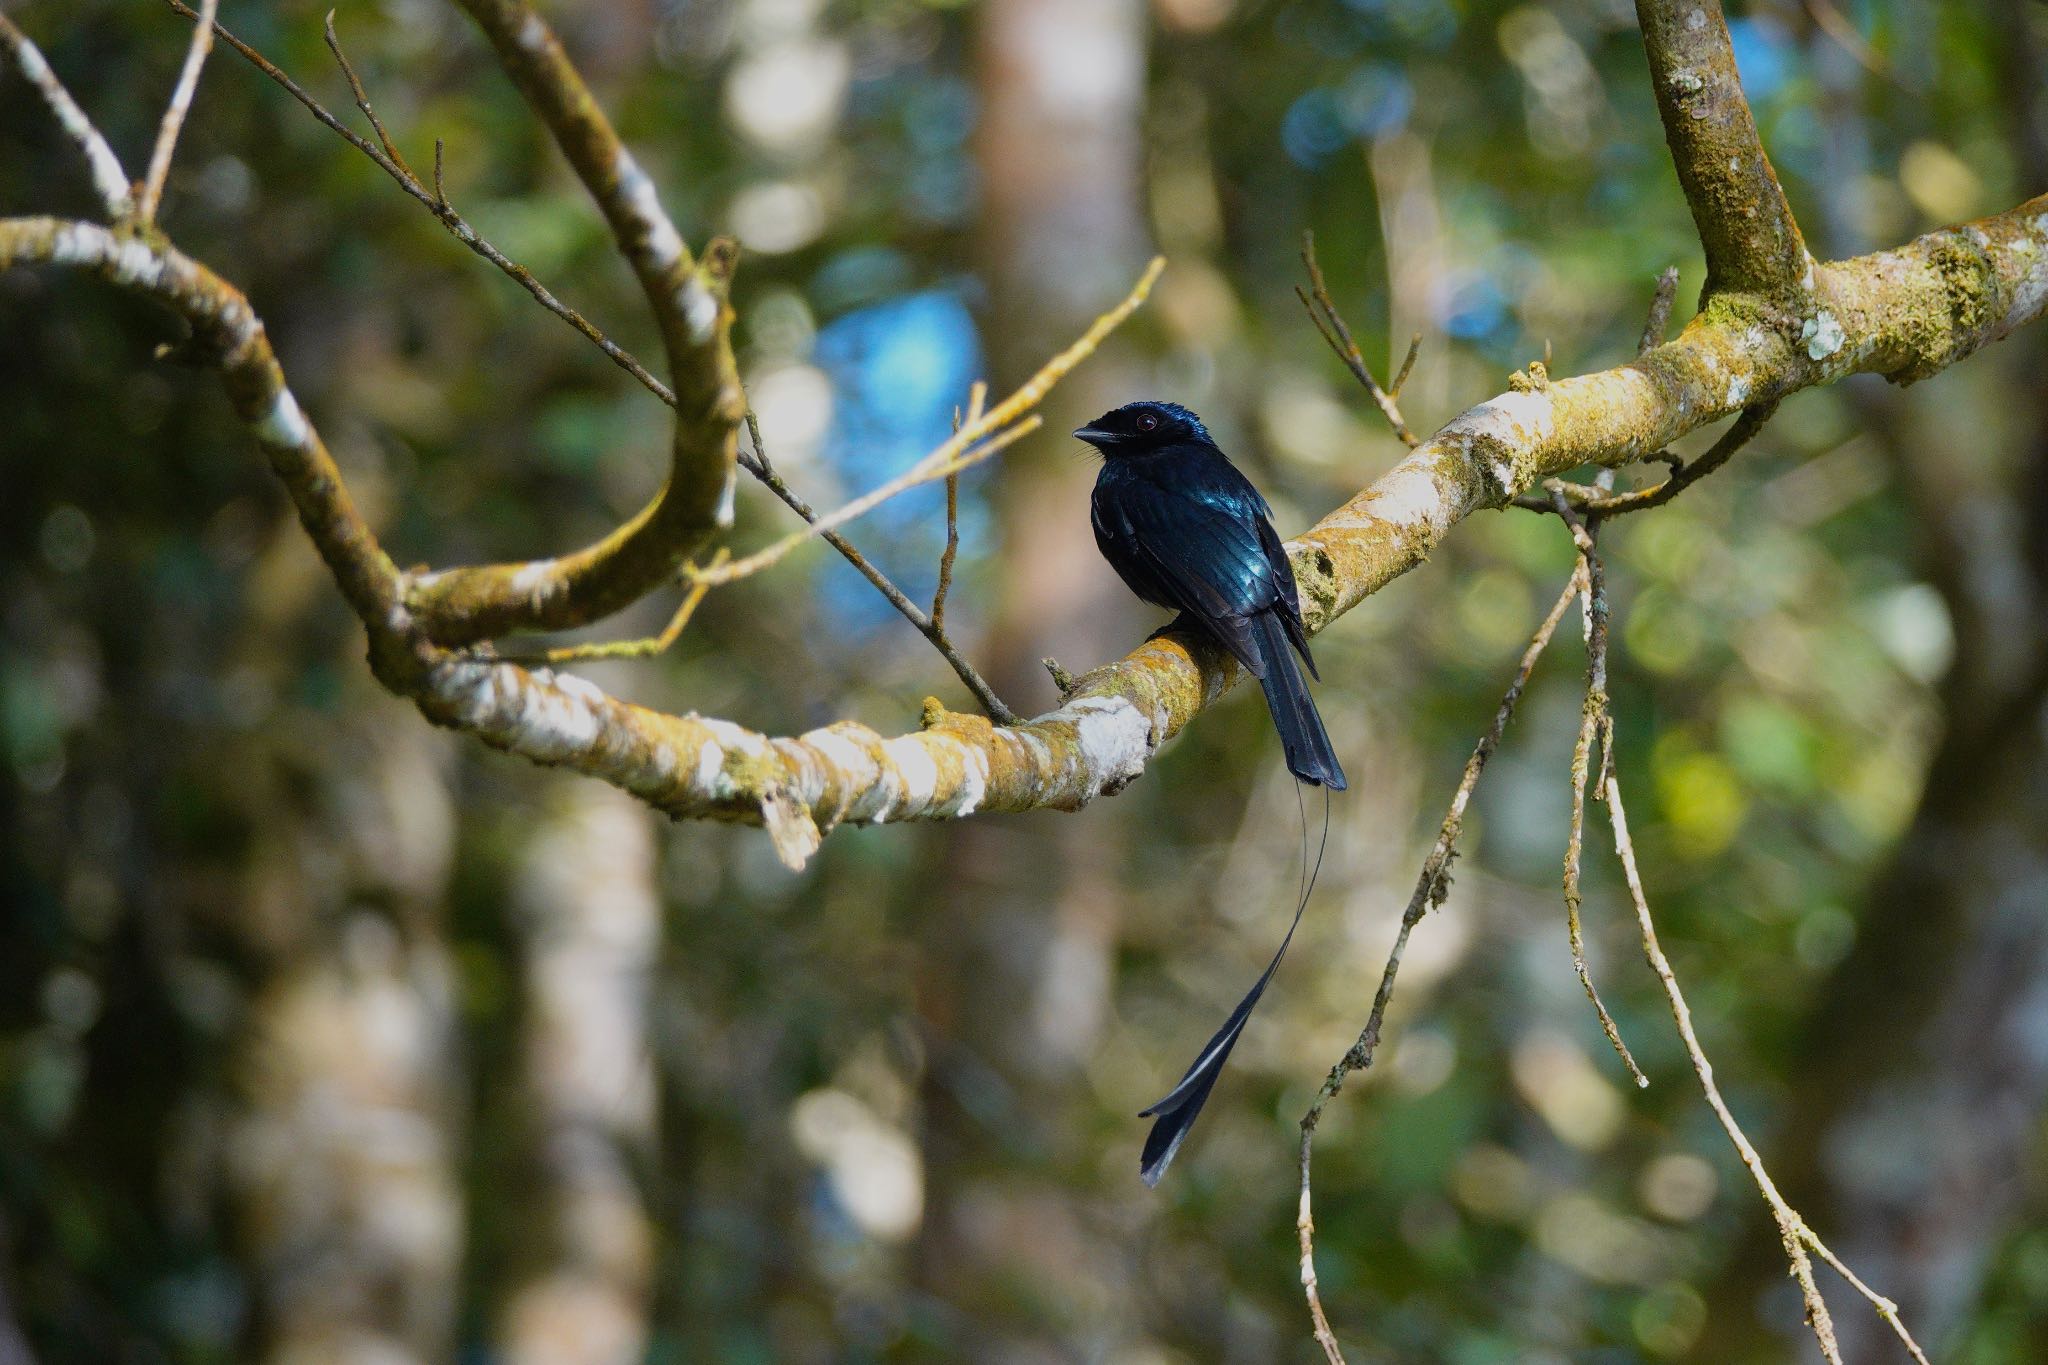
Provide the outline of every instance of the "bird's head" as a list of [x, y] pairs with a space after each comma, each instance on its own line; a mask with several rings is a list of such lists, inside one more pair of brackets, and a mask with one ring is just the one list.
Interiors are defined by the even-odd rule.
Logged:
[[1188, 441], [1212, 443], [1206, 428], [1193, 412], [1175, 403], [1159, 401], [1138, 401], [1114, 409], [1073, 432], [1074, 436], [1093, 446], [1106, 457], [1141, 453]]

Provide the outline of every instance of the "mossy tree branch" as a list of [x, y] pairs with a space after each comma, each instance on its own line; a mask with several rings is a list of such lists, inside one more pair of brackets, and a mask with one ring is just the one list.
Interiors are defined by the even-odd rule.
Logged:
[[[220, 366], [238, 411], [255, 430], [349, 600], [370, 628], [379, 677], [433, 718], [516, 754], [604, 779], [675, 815], [765, 823], [786, 860], [800, 863], [833, 824], [963, 816], [978, 810], [1073, 809], [1136, 778], [1153, 752], [1236, 682], [1236, 665], [1186, 632], [1162, 632], [1119, 661], [1082, 677], [1061, 709], [1011, 729], [929, 705], [924, 729], [889, 739], [850, 721], [789, 738], [771, 738], [727, 721], [663, 714], [615, 700], [587, 681], [440, 649], [402, 609], [397, 571], [353, 509], [323, 444], [290, 398], [256, 317], [233, 286], [171, 249], [90, 224], [0, 219], [0, 265], [43, 263], [93, 268], [119, 286], [163, 300], [220, 343]], [[1742, 298], [1718, 298], [1674, 340], [1620, 367], [1500, 395], [1466, 412], [1291, 545], [1309, 628], [1319, 630], [1423, 559], [1468, 514], [1502, 505], [1582, 463], [1625, 464], [1744, 407], [1863, 371], [1908, 381], [1936, 372], [2038, 317], [2048, 306], [2048, 195], [2007, 212], [1817, 271], [1815, 316], [1826, 320], [1824, 343], [1809, 320], [1775, 319]]]
[[1638, 0], [1636, 5], [1657, 104], [1675, 165], [1707, 259], [1707, 292], [1736, 291], [1789, 302], [1811, 289], [1813, 262], [1763, 145], [1739, 81], [1730, 36], [1720, 0]]
[[[378, 677], [431, 718], [511, 752], [604, 779], [675, 815], [764, 823], [787, 861], [800, 863], [835, 823], [958, 817], [980, 810], [1073, 809], [1134, 779], [1154, 752], [1236, 681], [1236, 666], [1190, 634], [1169, 631], [1075, 682], [1059, 710], [1012, 728], [926, 705], [923, 728], [891, 739], [850, 721], [779, 739], [719, 719], [666, 715], [617, 701], [586, 681], [454, 648], [518, 628], [577, 625], [667, 580], [728, 499], [738, 392], [726, 339], [728, 251], [692, 258], [550, 31], [519, 0], [462, 0], [601, 206], [662, 324], [678, 395], [676, 465], [662, 497], [603, 543], [562, 559], [456, 570], [407, 581], [354, 510], [330, 455], [286, 388], [259, 321], [234, 287], [154, 235], [44, 218], [0, 220], [0, 262], [82, 267], [169, 305], [189, 321], [296, 502], [301, 518], [368, 632]], [[1676, 339], [1615, 368], [1574, 378], [1530, 380], [1464, 413], [1291, 545], [1309, 628], [1319, 630], [1421, 560], [1468, 514], [1501, 506], [1586, 462], [1612, 467], [1651, 455], [1707, 423], [1861, 371], [1908, 382], [1936, 372], [2038, 317], [2048, 306], [2048, 196], [1889, 251], [1817, 268], [1794, 296], [1758, 260], [1784, 261], [1791, 218], [1760, 229], [1711, 184], [1703, 157], [1755, 136], [1732, 75], [1718, 6], [1642, 4], [1653, 70], [1669, 75], [1693, 61], [1717, 72], [1705, 116], [1670, 130], [1673, 150], [1716, 272], [1702, 310]], [[1746, 164], [1752, 207], [1772, 218], [1783, 201], [1759, 146]]]
[[733, 316], [727, 297], [739, 250], [729, 239], [713, 239], [700, 259], [691, 254], [661, 204], [655, 186], [613, 129], [550, 27], [524, 0], [457, 0], [491, 43], [504, 70], [555, 141], [598, 206], [641, 287], [662, 336], [675, 408], [671, 465], [665, 485], [650, 504], [603, 539], [569, 555], [523, 563], [466, 567], [421, 577], [408, 585], [407, 604], [420, 628], [439, 644], [463, 645], [524, 629], [560, 629], [583, 625], [629, 605], [670, 578], [685, 558], [731, 521], [739, 425], [746, 408], [728, 335]]

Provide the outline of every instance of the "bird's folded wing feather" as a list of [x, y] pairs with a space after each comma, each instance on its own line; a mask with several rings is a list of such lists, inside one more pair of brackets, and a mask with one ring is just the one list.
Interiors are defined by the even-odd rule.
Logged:
[[1285, 599], [1259, 534], [1263, 519], [1202, 498], [1133, 480], [1095, 510], [1127, 551], [1143, 559], [1171, 604], [1205, 625], [1257, 676], [1263, 677], [1265, 670], [1242, 619]]

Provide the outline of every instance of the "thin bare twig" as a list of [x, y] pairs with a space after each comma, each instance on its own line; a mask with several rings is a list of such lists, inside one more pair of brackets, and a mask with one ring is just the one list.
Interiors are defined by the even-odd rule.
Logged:
[[[908, 621], [934, 646], [993, 721], [1005, 725], [1019, 724], [1019, 717], [1007, 706], [940, 628], [858, 549], [837, 530], [825, 530], [821, 537], [842, 555]], [[771, 464], [760, 439], [758, 421], [749, 412], [747, 426], [755, 445], [753, 464], [744, 450], [740, 462], [806, 522], [814, 522], [818, 515], [809, 503], [787, 485]]]
[[[1712, 1066], [1696, 1034], [1688, 1006], [1672, 968], [1659, 943], [1630, 834], [1617, 769], [1613, 761], [1614, 729], [1611, 714], [1604, 717], [1604, 761], [1600, 790], [1609, 813], [1615, 848], [1637, 917], [1645, 958], [1662, 986], [1679, 1033], [1707, 1101], [1773, 1214], [1793, 1277], [1800, 1286], [1806, 1318], [1827, 1361], [1841, 1365], [1842, 1358], [1826, 1303], [1815, 1281], [1808, 1248], [1827, 1262], [1865, 1299], [1897, 1335], [1919, 1365], [1930, 1364], [1901, 1318], [1895, 1303], [1872, 1290], [1833, 1254], [1784, 1198], [1718, 1090]], [[1582, 562], [1597, 566], [1598, 558], [1582, 545]], [[1589, 607], [1600, 598], [1596, 577], [1588, 595]]]
[[1568, 507], [1585, 517], [1603, 519], [1659, 507], [1722, 466], [1757, 434], [1775, 411], [1775, 400], [1744, 409], [1710, 449], [1689, 463], [1664, 450], [1641, 458], [1665, 463], [1673, 472], [1663, 481], [1648, 488], [1615, 494], [1606, 489], [1554, 479], [1544, 481], [1545, 493], [1525, 495], [1514, 500], [1514, 506], [1547, 513], [1554, 512], [1560, 496]]
[[1311, 284], [1307, 291], [1297, 285], [1296, 293], [1327, 344], [1366, 389], [1399, 438], [1410, 449], [1418, 447], [1422, 440], [1407, 426], [1396, 398], [1412, 369], [1421, 340], [1419, 333], [1412, 339], [1410, 349], [1391, 390], [1382, 388], [1366, 363], [1360, 349], [1333, 302], [1315, 254], [1313, 232], [1304, 232], [1301, 256]]
[[96, 192], [110, 221], [122, 221], [132, 213], [132, 186], [125, 169], [107, 141], [52, 70], [39, 48], [4, 13], [0, 13], [0, 49], [10, 53], [21, 74], [35, 87], [65, 133], [84, 155]]
[[909, 488], [964, 470], [1036, 428], [1041, 418], [1025, 416], [1053, 386], [1096, 349], [1106, 337], [1145, 301], [1165, 264], [1164, 257], [1154, 258], [1127, 296], [1112, 309], [1099, 316], [1077, 340], [1041, 367], [1034, 375], [991, 410], [964, 425], [945, 442], [920, 459], [906, 472], [752, 555], [699, 575], [717, 585], [735, 581], [772, 566], [800, 544], [856, 517]]
[[1814, 1231], [1802, 1221], [1800, 1226], [1803, 1238], [1816, 1254], [1840, 1275], [1869, 1303], [1880, 1318], [1889, 1325], [1919, 1365], [1931, 1365], [1928, 1358], [1904, 1324], [1895, 1303], [1874, 1291], [1830, 1250]]
[[1350, 1073], [1371, 1068], [1394, 984], [1411, 931], [1429, 909], [1441, 904], [1449, 889], [1448, 867], [1453, 858], [1467, 806], [1490, 757], [1497, 748], [1537, 664], [1584, 581], [1582, 569], [1576, 569], [1560, 595], [1534, 633], [1495, 712], [1492, 723], [1473, 750], [1404, 913], [1364, 1027], [1356, 1041], [1332, 1069], [1300, 1123], [1298, 1233], [1301, 1278], [1316, 1337], [1331, 1365], [1345, 1364], [1321, 1303], [1314, 1262], [1311, 1167], [1313, 1135], [1328, 1102], [1338, 1094]]
[[[408, 182], [417, 185], [418, 179], [388, 133], [371, 104], [364, 86], [342, 48], [335, 27], [336, 11], [329, 9], [324, 22], [325, 41], [350, 87], [355, 103], [373, 128], [386, 155]], [[437, 186], [439, 158], [437, 151]], [[436, 200], [442, 198], [437, 191]]]
[[[670, 408], [676, 401], [673, 390], [580, 313], [560, 300], [526, 269], [505, 255], [450, 206], [441, 183], [442, 155], [437, 142], [435, 187], [429, 189], [402, 163], [340, 121], [293, 78], [224, 26], [215, 22], [213, 32], [255, 68], [299, 102], [320, 122], [376, 164], [407, 194], [429, 210], [457, 240], [519, 284], [549, 312], [569, 324]], [[168, 7], [183, 17], [196, 20], [200, 16], [181, 0], [165, 0]]]
[[[655, 657], [667, 651], [684, 630], [709, 590], [703, 583], [692, 583], [668, 624], [655, 636], [631, 640], [562, 646], [531, 653], [509, 650], [499, 651], [499, 657], [515, 663], [557, 665], [598, 660], [641, 659]], [[713, 555], [713, 563], [719, 563], [729, 556], [729, 551], [722, 547]]]
[[[930, 617], [934, 630], [943, 632], [944, 611], [951, 585], [959, 543], [958, 518], [959, 476], [957, 472], [945, 476], [945, 543], [941, 554]], [[965, 421], [971, 423], [979, 420], [986, 400], [987, 385], [977, 380], [971, 390]], [[963, 423], [960, 414], [956, 408], [954, 426], [956, 433]]]
[[1663, 988], [1680, 1035], [1708, 1103], [1769, 1206], [1776, 1221], [1793, 1276], [1800, 1286], [1807, 1319], [1828, 1362], [1843, 1365], [1827, 1306], [1815, 1282], [1802, 1219], [1777, 1190], [1762, 1161], [1724, 1101], [1715, 1082], [1713, 1068], [1697, 1038], [1687, 1004], [1669, 962], [1659, 944], [1643, 888], [1630, 835], [1618, 777], [1610, 771], [1604, 790], [1616, 849], [1635, 909], [1645, 956]]
[[135, 219], [145, 227], [152, 223], [159, 205], [179, 137], [203, 67], [212, 47], [214, 18], [219, 0], [201, 0], [201, 8], [180, 74], [164, 112], [144, 181], [135, 196]]
[[805, 528], [795, 531], [752, 554], [719, 567], [686, 572], [691, 580], [721, 586], [769, 569], [801, 545], [855, 519], [908, 489], [955, 475], [978, 464], [1041, 427], [1042, 417], [1033, 413], [1007, 429], [995, 431], [979, 443], [965, 448], [958, 435], [917, 462], [910, 470], [810, 522]]
[[1587, 686], [1571, 765], [1572, 805], [1563, 872], [1563, 892], [1567, 914], [1568, 940], [1574, 969], [1601, 1025], [1603, 1033], [1639, 1088], [1649, 1084], [1622, 1038], [1591, 977], [1585, 956], [1581, 919], [1581, 870], [1587, 785], [1596, 747], [1603, 776], [1611, 762], [1611, 724], [1607, 679], [1609, 620], [1603, 565], [1596, 544], [1598, 522], [1582, 522], [1559, 493], [1554, 493], [1556, 511], [1570, 529], [1579, 552], [1579, 573], [1586, 586], [1582, 624], [1588, 652]]
[[937, 581], [930, 616], [935, 629], [943, 630], [945, 605], [952, 585], [953, 573], [959, 545], [958, 515], [959, 499], [959, 473], [947, 474], [945, 481], [945, 542], [939, 561]]
[[1403, 361], [1387, 391], [1390, 400], [1398, 400], [1413, 370], [1423, 339], [1423, 332], [1417, 331], [1411, 335], [1410, 344]]

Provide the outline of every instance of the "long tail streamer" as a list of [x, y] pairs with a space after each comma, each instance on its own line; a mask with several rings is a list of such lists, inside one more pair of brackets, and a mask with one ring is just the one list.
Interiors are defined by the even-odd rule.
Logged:
[[1301, 820], [1303, 874], [1294, 915], [1284, 938], [1268, 966], [1169, 1093], [1139, 1113], [1156, 1119], [1142, 1150], [1140, 1174], [1147, 1186], [1155, 1186], [1168, 1168], [1199, 1115], [1253, 1011], [1287, 951], [1315, 885], [1327, 846], [1330, 821], [1330, 789], [1325, 785], [1323, 828], [1311, 871], [1308, 857], [1305, 807], [1301, 805], [1300, 782], [1295, 788]]

